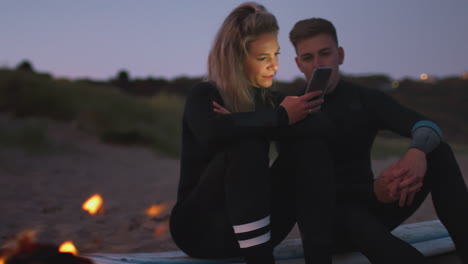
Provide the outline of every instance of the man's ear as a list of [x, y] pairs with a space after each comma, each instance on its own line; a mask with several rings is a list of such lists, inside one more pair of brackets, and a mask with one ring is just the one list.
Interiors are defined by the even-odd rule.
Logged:
[[340, 65], [343, 64], [345, 55], [344, 51], [345, 50], [341, 47], [338, 48], [339, 59], [339, 63]]

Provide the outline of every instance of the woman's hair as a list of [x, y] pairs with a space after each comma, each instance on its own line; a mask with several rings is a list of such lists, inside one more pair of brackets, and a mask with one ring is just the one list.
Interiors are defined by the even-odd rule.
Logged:
[[277, 33], [279, 29], [276, 19], [272, 14], [268, 12], [264, 6], [253, 2], [249, 2], [242, 4], [236, 8], [226, 17], [217, 34], [208, 57], [208, 80], [214, 83], [219, 91], [224, 101], [226, 108], [233, 112], [240, 112], [252, 110], [254, 103], [253, 95], [244, 71], [244, 61], [247, 55], [248, 44], [254, 40], [260, 35], [266, 33]]

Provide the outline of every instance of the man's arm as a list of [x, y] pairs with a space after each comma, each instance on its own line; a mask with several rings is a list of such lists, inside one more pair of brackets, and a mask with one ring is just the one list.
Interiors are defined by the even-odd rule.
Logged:
[[[442, 140], [442, 133], [440, 128], [435, 122], [423, 120], [418, 122], [413, 126], [411, 134], [412, 140], [408, 149], [404, 156], [397, 162], [383, 172], [376, 181], [375, 186], [381, 186], [382, 188], [375, 188], [376, 196], [381, 202], [392, 202], [399, 199], [399, 206], [412, 205], [415, 194], [419, 191], [423, 184], [424, 175], [426, 174], [427, 166], [426, 155], [438, 146]], [[390, 181], [389, 176], [393, 177], [391, 184], [386, 185], [382, 184]], [[391, 193], [391, 199], [383, 199], [388, 197], [383, 194]], [[396, 179], [398, 183], [396, 188], [395, 183]]]

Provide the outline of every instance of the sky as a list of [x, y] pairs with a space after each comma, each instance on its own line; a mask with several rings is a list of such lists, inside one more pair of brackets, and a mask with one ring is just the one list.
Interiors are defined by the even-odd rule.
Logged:
[[[171, 79], [183, 76], [198, 77], [205, 76], [207, 56], [216, 32], [226, 16], [243, 1], [227, 0], [81, 0], [0, 0], [0, 67], [14, 67], [23, 60], [29, 60], [37, 71], [47, 72], [57, 77], [106, 80], [115, 76], [121, 70], [126, 70], [132, 78], [162, 78]], [[422, 72], [438, 78], [460, 75], [468, 70], [468, 0], [261, 0], [257, 0], [276, 16], [280, 27], [279, 42], [281, 49], [279, 70], [277, 74], [277, 80], [289, 81], [301, 76], [294, 62], [295, 52], [288, 39], [289, 31], [298, 20], [314, 17], [326, 18], [336, 25], [340, 45], [345, 49], [345, 61], [341, 67], [342, 73], [356, 75], [385, 74], [394, 79], [418, 78]]]

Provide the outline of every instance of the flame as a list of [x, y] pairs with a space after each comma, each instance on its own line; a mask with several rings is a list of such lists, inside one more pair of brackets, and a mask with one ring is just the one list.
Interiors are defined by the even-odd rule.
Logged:
[[158, 238], [162, 237], [163, 236], [167, 233], [168, 229], [168, 224], [167, 222], [163, 222], [163, 223], [158, 224], [154, 230], [153, 235]]
[[166, 211], [167, 205], [165, 204], [155, 204], [153, 205], [152, 205], [146, 209], [146, 214], [150, 217], [155, 217], [162, 213], [165, 209]]
[[0, 264], [5, 264], [6, 260], [6, 258], [4, 257], [0, 257]]
[[59, 248], [59, 252], [66, 253], [70, 253], [76, 256], [78, 253], [77, 249], [71, 241], [66, 241], [62, 243]]
[[83, 203], [82, 208], [84, 210], [90, 212], [88, 213], [93, 215], [99, 213], [97, 212], [102, 212], [102, 209], [103, 199], [99, 194], [95, 194], [89, 198]]

